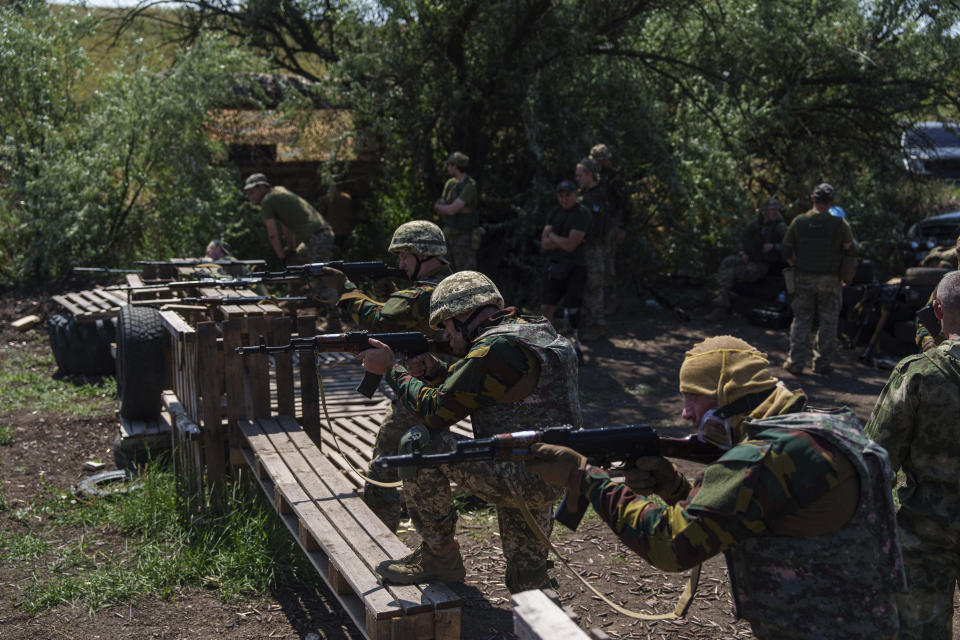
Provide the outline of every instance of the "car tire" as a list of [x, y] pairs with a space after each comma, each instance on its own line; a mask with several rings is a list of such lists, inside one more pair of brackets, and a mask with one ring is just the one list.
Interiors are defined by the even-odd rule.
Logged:
[[64, 374], [105, 375], [114, 372], [114, 361], [110, 348], [113, 332], [113, 319], [99, 319], [93, 322], [79, 323], [72, 314], [58, 313], [48, 319], [47, 326], [52, 351], [59, 371]]
[[907, 269], [902, 281], [905, 286], [924, 287], [935, 287], [946, 273], [951, 270], [947, 269], [930, 267], [915, 267]]
[[[100, 498], [123, 494], [140, 487], [140, 483], [130, 482], [135, 478], [134, 474], [127, 470], [121, 469], [102, 472], [86, 478], [78, 484], [76, 491], [80, 496]], [[114, 486], [110, 489], [110, 485], [118, 482], [126, 483], [121, 486]]]
[[116, 361], [116, 374], [120, 416], [128, 420], [151, 420], [159, 417], [163, 379], [163, 354], [162, 327], [159, 310], [148, 307], [137, 307], [128, 305], [121, 308], [116, 327], [117, 354]]

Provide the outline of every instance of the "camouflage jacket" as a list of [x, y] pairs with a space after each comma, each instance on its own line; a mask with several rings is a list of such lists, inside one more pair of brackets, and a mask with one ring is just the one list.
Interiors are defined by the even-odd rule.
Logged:
[[[809, 625], [818, 625], [832, 603], [809, 603], [807, 587], [821, 588], [823, 579], [836, 581], [830, 592], [852, 588], [849, 573], [859, 559], [837, 553], [825, 554], [835, 563], [816, 581], [804, 571], [797, 572], [795, 564], [817, 555], [836, 535], [846, 540], [849, 515], [830, 514], [817, 525], [834, 533], [810, 538], [778, 536], [773, 531], [835, 489], [842, 474], [833, 441], [814, 436], [819, 414], [791, 412], [783, 416], [747, 423], [747, 437], [715, 463], [706, 466], [696, 479], [687, 497], [668, 507], [636, 494], [622, 484], [612, 482], [603, 470], [589, 466], [581, 485], [595, 509], [624, 543], [660, 569], [671, 571], [685, 570], [721, 552], [733, 552], [739, 565], [730, 564], [734, 580], [743, 564], [758, 576], [781, 581], [773, 587], [753, 581], [734, 586], [740, 604], [747, 603], [743, 613], [758, 630], [771, 628], [756, 622], [759, 616], [778, 629], [757, 637], [792, 638], [867, 637], [863, 635], [833, 635], [831, 630], [811, 631]], [[886, 626], [896, 619], [888, 586], [897, 580], [888, 578], [883, 581], [872, 580], [882, 592], [867, 611], [881, 614], [873, 629], [879, 637], [890, 637]], [[892, 508], [880, 519], [866, 498], [877, 485], [871, 480], [863, 484], [857, 510], [869, 531], [884, 524], [889, 537], [893, 524]], [[872, 554], [866, 563], [898, 578], [899, 546], [884, 549], [890, 562], [878, 562], [877, 545], [870, 544], [856, 551]], [[849, 620], [859, 629], [874, 623], [852, 615]], [[808, 622], [789, 612], [796, 603], [800, 614], [810, 614]], [[777, 426], [785, 417], [796, 421], [792, 428]], [[862, 529], [855, 530], [857, 539], [870, 538]], [[853, 459], [858, 472], [869, 467]], [[882, 486], [889, 478], [878, 474]], [[767, 596], [758, 600], [757, 591]], [[789, 554], [780, 545], [789, 545]], [[799, 402], [791, 410], [803, 407]]]
[[[782, 242], [787, 230], [787, 225], [780, 219], [770, 222], [760, 219], [750, 223], [746, 229], [742, 241], [742, 249], [753, 262], [765, 262], [775, 264], [784, 262], [785, 249]], [[768, 243], [775, 245], [770, 252], [763, 252], [763, 245]]]
[[894, 469], [903, 469], [907, 483], [899, 489], [900, 509], [899, 520], [902, 526], [910, 527], [912, 522], [926, 520], [925, 532], [946, 537], [944, 542], [955, 545], [960, 537], [960, 387], [960, 339], [951, 339], [922, 354], [912, 355], [902, 360], [894, 370], [882, 392], [866, 427], [867, 434], [888, 451]]
[[[395, 364], [385, 378], [402, 404], [423, 418], [425, 425], [430, 428], [446, 428], [469, 415], [481, 413], [499, 403], [512, 404], [530, 395], [538, 388], [542, 369], [540, 347], [518, 339], [509, 331], [490, 329], [531, 323], [533, 319], [519, 316], [515, 308], [508, 308], [488, 319], [488, 324], [473, 341], [466, 356], [452, 364], [435, 380], [423, 381], [413, 376], [400, 364]], [[579, 419], [579, 404], [575, 412]]]
[[367, 296], [351, 282], [347, 282], [337, 305], [343, 310], [349, 312], [355, 324], [361, 328], [376, 332], [419, 331], [431, 337], [437, 332], [429, 327], [429, 307], [431, 295], [437, 284], [453, 272], [447, 264], [428, 275], [409, 288], [393, 292], [384, 303], [378, 302]]

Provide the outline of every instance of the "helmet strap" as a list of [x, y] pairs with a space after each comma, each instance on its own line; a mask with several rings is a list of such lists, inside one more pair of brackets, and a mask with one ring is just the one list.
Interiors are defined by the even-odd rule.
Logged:
[[469, 344], [471, 342], [473, 331], [470, 331], [468, 327], [479, 314], [484, 307], [479, 307], [470, 314], [464, 322], [455, 317], [451, 318], [453, 325], [460, 333], [465, 343]]

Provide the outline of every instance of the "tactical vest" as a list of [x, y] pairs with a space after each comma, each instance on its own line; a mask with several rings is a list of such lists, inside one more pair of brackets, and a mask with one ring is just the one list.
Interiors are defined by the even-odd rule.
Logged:
[[[437, 270], [432, 274], [415, 281], [412, 287], [396, 291], [390, 294], [390, 297], [407, 299], [410, 305], [416, 305], [419, 298], [423, 295], [427, 296], [426, 306], [429, 307], [429, 297], [440, 282], [453, 273], [447, 266]], [[433, 339], [441, 339], [443, 331], [437, 331], [429, 326], [429, 314], [427, 313], [422, 319], [416, 330]]]
[[795, 413], [744, 423], [750, 437], [762, 439], [762, 431], [770, 428], [802, 430], [824, 439], [848, 457], [860, 478], [860, 499], [854, 515], [841, 529], [826, 535], [809, 538], [766, 535], [746, 540], [731, 547], [726, 556], [738, 616], [749, 620], [757, 637], [782, 639], [799, 638], [894, 638], [900, 623], [892, 593], [905, 591], [905, 576], [896, 528], [891, 489], [893, 473], [886, 450], [867, 439], [852, 411], [842, 410], [837, 412], [809, 412]]
[[559, 335], [544, 318], [525, 318], [526, 322], [514, 322], [492, 326], [481, 333], [477, 339], [503, 335], [527, 348], [534, 353], [540, 365], [540, 376], [534, 391], [525, 397], [512, 402], [500, 403], [470, 412], [475, 438], [486, 438], [501, 433], [569, 424], [577, 428], [582, 427], [582, 420], [578, 384], [578, 364], [576, 354], [570, 342], [564, 337]]
[[796, 267], [801, 272], [820, 274], [839, 274], [842, 255], [840, 236], [844, 220], [825, 212], [817, 212], [813, 215], [805, 214], [796, 220], [797, 228], [797, 246], [795, 247]]

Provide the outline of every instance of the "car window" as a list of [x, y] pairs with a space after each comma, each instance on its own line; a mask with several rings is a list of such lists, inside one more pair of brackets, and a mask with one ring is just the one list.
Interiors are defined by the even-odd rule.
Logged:
[[907, 139], [906, 143], [908, 146], [927, 147], [960, 147], [960, 134], [955, 127], [948, 127], [941, 125], [940, 126], [928, 127], [921, 129], [914, 129], [907, 132]]

